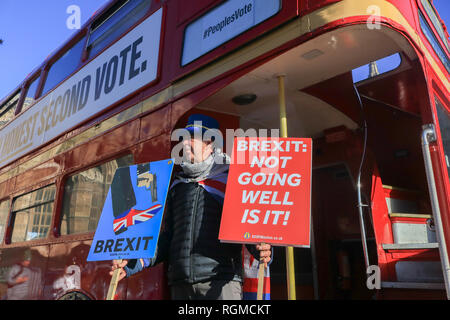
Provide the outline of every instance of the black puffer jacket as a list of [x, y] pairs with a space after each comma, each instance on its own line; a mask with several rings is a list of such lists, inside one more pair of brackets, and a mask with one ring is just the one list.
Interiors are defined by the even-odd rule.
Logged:
[[[168, 261], [168, 276], [169, 284], [184, 283], [194, 283], [213, 280], [214, 279], [242, 281], [242, 245], [221, 243], [218, 239], [219, 230], [221, 218], [222, 206], [215, 198], [196, 182], [180, 183], [174, 186], [169, 192], [167, 200], [167, 208], [163, 232], [161, 233], [158, 245], [158, 251], [156, 259], [152, 264], [153, 265], [161, 261]], [[255, 257], [259, 255], [254, 245], [248, 245], [248, 249]]]

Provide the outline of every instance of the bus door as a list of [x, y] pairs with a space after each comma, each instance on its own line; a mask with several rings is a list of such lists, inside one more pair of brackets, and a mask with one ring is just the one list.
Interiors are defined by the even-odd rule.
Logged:
[[[305, 86], [302, 68], [292, 68], [286, 78], [287, 125], [289, 137], [309, 137], [313, 139], [313, 174], [312, 219], [314, 238], [312, 248], [294, 248], [296, 299], [352, 298], [369, 299], [374, 293], [365, 288], [365, 269], [357, 207], [354, 178], [358, 168], [362, 148], [361, 137], [357, 122], [328, 102], [315, 96], [310, 92], [299, 90]], [[280, 65], [287, 67], [296, 65], [300, 48], [294, 48], [288, 53], [264, 64], [217, 90], [211, 95], [199, 102], [178, 121], [177, 127], [183, 127], [183, 120], [191, 113], [200, 112], [214, 117], [219, 120], [225, 139], [223, 149], [230, 151], [229, 144], [233, 136], [251, 135], [271, 137], [280, 126], [278, 102], [279, 93], [276, 75], [281, 70]], [[274, 262], [270, 265], [271, 288], [271, 299], [287, 299], [286, 251], [284, 247], [274, 247]], [[347, 72], [333, 79], [335, 84], [346, 83], [345, 87], [341, 87], [350, 102], [355, 109], [351, 74]], [[235, 130], [230, 137], [224, 129]], [[369, 237], [373, 238], [373, 233], [368, 232]], [[370, 223], [369, 215], [366, 220]]]
[[432, 207], [434, 226], [436, 233], [436, 240], [439, 245], [439, 250], [444, 282], [447, 294], [447, 299], [450, 299], [450, 264], [449, 260], [450, 236], [450, 149], [450, 104], [448, 100], [448, 94], [444, 96], [434, 80], [433, 85], [434, 89], [430, 95], [431, 102], [429, 112], [424, 112], [424, 124], [422, 127], [422, 151], [426, 170], [429, 195]]

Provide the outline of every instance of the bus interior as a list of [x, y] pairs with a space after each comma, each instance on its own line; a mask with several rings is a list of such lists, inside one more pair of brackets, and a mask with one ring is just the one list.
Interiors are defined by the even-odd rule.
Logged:
[[[432, 216], [420, 140], [422, 122], [420, 109], [429, 104], [426, 84], [421, 65], [415, 52], [404, 36], [388, 27], [372, 30], [363, 25], [352, 25], [328, 32], [257, 65], [249, 72], [218, 90], [186, 113], [179, 122], [180, 127], [189, 114], [200, 112], [219, 117], [222, 128], [261, 129], [276, 129], [280, 127], [277, 77], [284, 76], [287, 111], [287, 129], [289, 137], [309, 137], [313, 139], [312, 213], [312, 244], [310, 249], [295, 248], [296, 299], [336, 299], [441, 298], [445, 296], [441, 267], [432, 221]], [[275, 247], [271, 273], [271, 299], [287, 299], [285, 251], [284, 247]], [[394, 69], [354, 83], [351, 70], [394, 54], [400, 55], [401, 63]], [[361, 227], [365, 229], [369, 265], [378, 265], [381, 273], [381, 290], [370, 290], [366, 284], [367, 277]], [[362, 227], [359, 216], [356, 183], [363, 152], [365, 156], [361, 171], [362, 199], [365, 204]], [[367, 128], [367, 140], [365, 140], [365, 123]], [[415, 293], [408, 297], [411, 288]]]

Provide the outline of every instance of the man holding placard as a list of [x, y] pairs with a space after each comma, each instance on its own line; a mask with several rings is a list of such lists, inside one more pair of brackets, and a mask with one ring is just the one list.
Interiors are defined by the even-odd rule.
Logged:
[[310, 138], [247, 138], [236, 138], [234, 145], [232, 156], [235, 163], [230, 169], [228, 187], [223, 210], [223, 215], [219, 238], [223, 241], [229, 242], [248, 243], [268, 242], [274, 245], [304, 247], [310, 247], [310, 224], [311, 209], [310, 205], [311, 191], [311, 178], [312, 146]]
[[[130, 276], [149, 266], [153, 266], [162, 261], [168, 261], [168, 277], [172, 299], [242, 299], [242, 245], [221, 243], [218, 238], [223, 202], [228, 175], [229, 162], [226, 155], [215, 148], [211, 136], [211, 130], [218, 130], [219, 126], [216, 120], [210, 117], [202, 115], [192, 115], [188, 120], [185, 130], [189, 135], [183, 139], [183, 152], [184, 160], [180, 165], [181, 169], [170, 189], [167, 200], [167, 207], [164, 230], [160, 235], [156, 257], [152, 259], [137, 259], [113, 263], [112, 270], [121, 268], [119, 279]], [[247, 248], [256, 259], [260, 259], [267, 266], [271, 259], [271, 245], [248, 245]]]

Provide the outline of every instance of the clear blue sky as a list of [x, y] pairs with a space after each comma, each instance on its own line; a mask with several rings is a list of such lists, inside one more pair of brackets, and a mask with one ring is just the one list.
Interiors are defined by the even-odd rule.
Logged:
[[110, 1], [108, 0], [0, 0], [0, 38], [4, 40], [0, 48], [0, 101], [22, 82], [28, 74], [41, 64], [49, 54], [59, 47], [62, 43], [73, 35], [78, 30], [70, 29], [66, 26], [66, 20], [72, 15], [65, 12], [70, 5], [77, 5], [80, 9], [81, 25], [89, 19], [94, 12]]
[[[70, 15], [66, 10], [71, 5], [76, 5], [80, 8], [82, 24], [98, 9], [110, 0], [0, 0], [0, 38], [4, 41], [0, 48], [0, 100], [2, 99], [21, 83], [24, 78], [39, 65], [52, 52], [56, 49], [77, 30], [67, 29], [66, 22]], [[450, 0], [434, 0], [434, 3], [446, 25], [450, 30]]]

